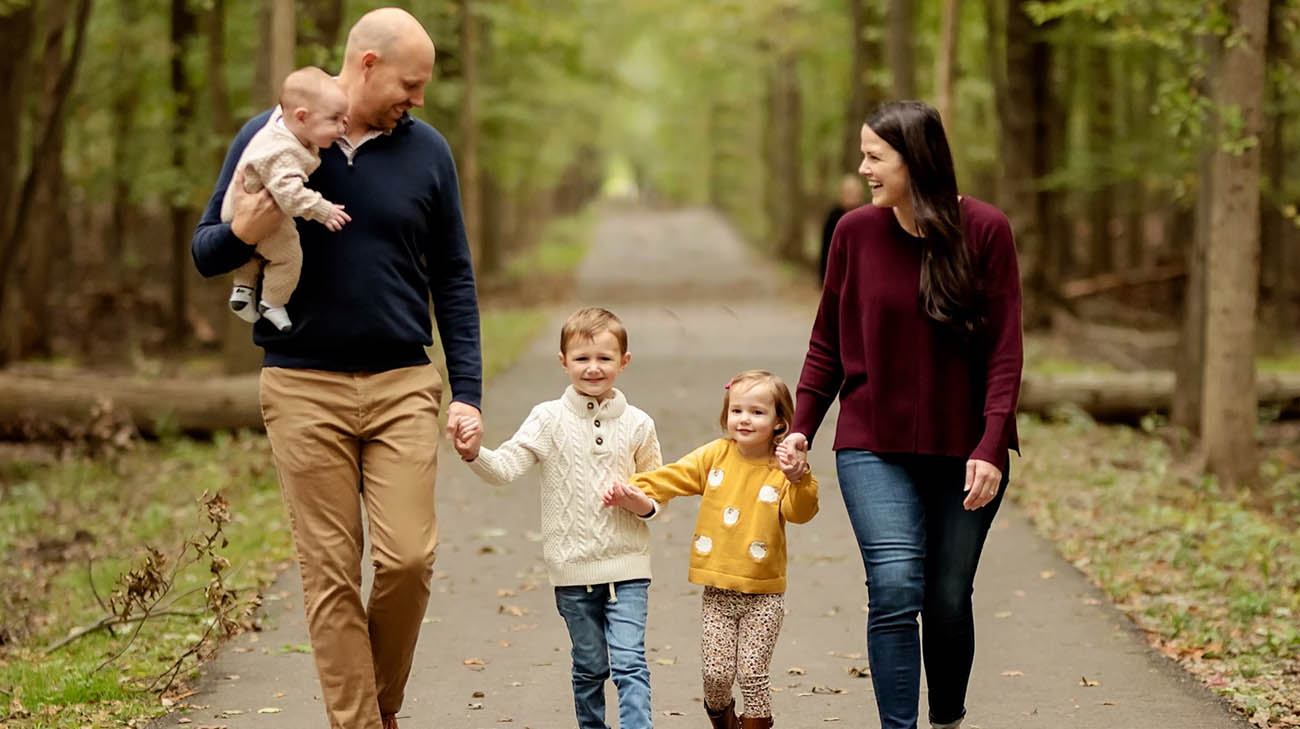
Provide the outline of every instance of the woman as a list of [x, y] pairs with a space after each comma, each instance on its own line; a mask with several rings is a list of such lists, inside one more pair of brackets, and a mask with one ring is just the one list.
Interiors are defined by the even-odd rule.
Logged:
[[[868, 651], [882, 729], [913, 729], [917, 726], [920, 673], [923, 657], [929, 688], [929, 724], [940, 729], [958, 728], [965, 715], [965, 696], [975, 650], [971, 594], [979, 555], [1007, 482], [1008, 448], [1018, 448], [1015, 413], [1022, 363], [1019, 278], [1012, 232], [1005, 216], [992, 205], [958, 194], [949, 146], [937, 111], [920, 101], [885, 103], [861, 128], [864, 175], [873, 203], [846, 214], [835, 229], [824, 289], [799, 383], [795, 422], [784, 449], [805, 449], [837, 394], [842, 402], [834, 445], [840, 486], [864, 561], [869, 592]], [[917, 623], [918, 613], [926, 633], [923, 645]]]

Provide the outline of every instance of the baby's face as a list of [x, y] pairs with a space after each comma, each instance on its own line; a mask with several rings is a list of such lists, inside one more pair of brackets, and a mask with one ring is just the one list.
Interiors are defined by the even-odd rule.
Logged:
[[304, 123], [307, 140], [321, 149], [330, 147], [337, 139], [346, 133], [348, 124], [347, 111], [348, 105], [346, 96], [341, 93], [327, 94], [309, 109]]

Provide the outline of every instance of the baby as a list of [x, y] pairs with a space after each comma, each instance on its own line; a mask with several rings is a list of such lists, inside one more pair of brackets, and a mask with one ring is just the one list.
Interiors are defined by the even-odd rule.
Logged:
[[[324, 224], [330, 231], [338, 231], [350, 219], [341, 206], [332, 203], [305, 186], [308, 176], [320, 166], [319, 149], [327, 148], [346, 132], [348, 99], [336, 81], [320, 68], [306, 67], [290, 73], [283, 82], [279, 103], [264, 127], [253, 136], [240, 158], [222, 203], [221, 218], [225, 223], [233, 219], [233, 187], [241, 182], [245, 191], [253, 194], [265, 188], [286, 216], [277, 230], [256, 244], [256, 256], [234, 272], [234, 287], [229, 300], [230, 308], [241, 318], [253, 323], [263, 315], [279, 330], [287, 333], [293, 326], [285, 307], [298, 282], [303, 258], [294, 217], [301, 217]], [[258, 275], [263, 277], [261, 302], [254, 306]]]

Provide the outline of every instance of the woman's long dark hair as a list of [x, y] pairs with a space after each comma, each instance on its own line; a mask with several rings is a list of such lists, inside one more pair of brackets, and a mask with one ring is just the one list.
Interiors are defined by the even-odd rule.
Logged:
[[929, 105], [919, 101], [895, 101], [883, 104], [865, 121], [868, 127], [902, 156], [910, 179], [910, 193], [915, 223], [922, 240], [922, 266], [920, 282], [920, 304], [929, 318], [956, 331], [965, 338], [974, 334], [983, 324], [982, 296], [963, 237], [960, 206], [952, 156], [939, 114]]

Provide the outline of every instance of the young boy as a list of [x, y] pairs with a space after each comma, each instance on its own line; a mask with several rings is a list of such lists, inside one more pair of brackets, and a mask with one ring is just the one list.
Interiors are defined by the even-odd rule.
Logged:
[[[271, 236], [257, 242], [255, 257], [234, 272], [234, 285], [229, 301], [230, 308], [242, 319], [253, 323], [263, 315], [283, 333], [293, 326], [285, 307], [299, 280], [302, 262], [302, 253], [294, 217], [302, 217], [324, 224], [330, 231], [338, 231], [350, 218], [340, 205], [335, 205], [305, 186], [306, 178], [320, 166], [319, 149], [329, 147], [346, 132], [348, 99], [335, 80], [319, 68], [306, 67], [288, 74], [283, 83], [278, 106], [264, 127], [253, 136], [241, 156], [222, 204], [221, 218], [225, 223], [233, 219], [233, 186], [241, 181], [246, 192], [255, 193], [265, 188], [287, 217]], [[261, 304], [253, 306], [259, 273], [263, 276]]]
[[649, 672], [644, 650], [648, 587], [651, 575], [649, 530], [644, 522], [656, 514], [655, 509], [641, 517], [623, 509], [603, 509], [602, 496], [608, 484], [663, 465], [653, 419], [630, 403], [613, 384], [630, 360], [626, 331], [617, 316], [602, 308], [583, 308], [571, 315], [561, 330], [559, 360], [571, 383], [561, 398], [536, 405], [514, 436], [496, 449], [467, 447], [471, 433], [458, 433], [455, 442], [458, 453], [481, 478], [497, 484], [514, 481], [539, 462], [542, 470], [541, 513], [544, 559], [555, 590], [557, 609], [566, 622], [572, 643], [572, 681], [579, 729], [606, 729], [604, 683], [612, 671], [619, 698], [620, 729], [651, 729]]

